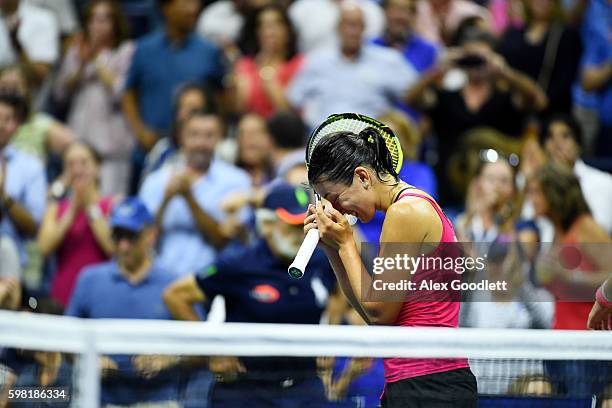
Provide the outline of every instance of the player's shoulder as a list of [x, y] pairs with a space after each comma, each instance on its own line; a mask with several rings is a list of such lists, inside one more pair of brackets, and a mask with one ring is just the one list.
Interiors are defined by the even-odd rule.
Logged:
[[412, 196], [406, 196], [389, 207], [386, 213], [381, 237], [388, 238], [392, 237], [394, 241], [413, 240], [417, 241], [430, 234], [434, 228], [438, 228], [440, 223], [440, 217], [434, 206], [438, 204], [426, 193], [419, 190], [411, 190]]
[[407, 193], [411, 195], [406, 195], [389, 207], [386, 214], [386, 218], [395, 218], [399, 219], [408, 218], [412, 219], [417, 218], [428, 218], [432, 216], [437, 216], [437, 212], [434, 206], [438, 206], [434, 198], [424, 191], [417, 189], [410, 189]]

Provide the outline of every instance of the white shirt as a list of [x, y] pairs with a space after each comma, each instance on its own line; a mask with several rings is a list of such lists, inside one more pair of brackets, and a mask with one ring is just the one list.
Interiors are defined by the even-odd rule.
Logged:
[[60, 30], [62, 34], [71, 34], [76, 32], [79, 28], [79, 24], [76, 11], [73, 2], [70, 0], [25, 0], [26, 3], [46, 9], [52, 12], [58, 24]]
[[579, 180], [582, 192], [596, 222], [605, 229], [608, 234], [612, 234], [612, 175], [585, 164], [582, 160], [578, 159], [575, 163], [574, 168], [574, 173]]
[[[296, 30], [298, 38], [298, 47], [300, 52], [304, 53], [328, 46], [333, 46], [337, 41], [337, 27], [339, 19], [340, 3], [334, 0], [297, 0], [291, 4], [288, 10], [289, 16]], [[355, 0], [363, 11], [365, 19], [365, 39], [381, 36], [385, 25], [385, 17], [382, 8], [372, 0]]]
[[230, 0], [221, 0], [211, 4], [205, 8], [200, 15], [197, 23], [196, 32], [202, 36], [217, 43], [222, 45], [230, 42], [235, 43], [238, 39], [239, 35], [244, 23], [244, 18], [236, 9], [234, 1]]
[[[23, 2], [21, 2], [17, 10], [17, 14], [20, 21], [17, 36], [19, 42], [31, 61], [39, 63], [53, 63], [59, 58], [59, 30], [57, 22], [51, 12], [42, 8]], [[17, 55], [11, 43], [9, 31], [6, 24], [6, 16], [3, 15], [0, 19], [0, 66], [4, 66], [13, 64], [17, 62]]]

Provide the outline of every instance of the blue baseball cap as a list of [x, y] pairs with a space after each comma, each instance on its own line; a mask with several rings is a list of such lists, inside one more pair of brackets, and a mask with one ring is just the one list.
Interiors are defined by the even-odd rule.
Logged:
[[266, 196], [263, 203], [262, 208], [273, 210], [279, 218], [288, 223], [294, 225], [298, 225], [302, 224], [307, 214], [310, 197], [308, 193], [304, 188], [284, 183], [280, 183], [273, 186]]
[[142, 201], [136, 197], [128, 197], [113, 208], [110, 218], [110, 224], [111, 228], [121, 228], [136, 232], [140, 232], [147, 226], [153, 224], [154, 219]]

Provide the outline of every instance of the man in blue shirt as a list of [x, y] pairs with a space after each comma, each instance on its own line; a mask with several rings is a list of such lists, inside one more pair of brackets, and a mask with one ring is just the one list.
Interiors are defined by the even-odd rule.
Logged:
[[[26, 101], [18, 95], [2, 93], [0, 97], [0, 236], [12, 240], [17, 248], [22, 266], [26, 264], [27, 259], [24, 240], [35, 236], [45, 209], [47, 185], [43, 167], [38, 159], [14, 148], [10, 143], [11, 139], [28, 114]], [[3, 263], [3, 257], [0, 261], [0, 270]]]
[[374, 39], [372, 43], [383, 46], [394, 48], [401, 52], [407, 61], [420, 73], [424, 72], [434, 66], [437, 56], [437, 50], [436, 46], [413, 32], [413, 24], [416, 14], [416, 0], [385, 0], [383, 3], [386, 19], [386, 25], [385, 30], [382, 36]]
[[126, 117], [141, 145], [147, 150], [151, 148], [161, 132], [167, 132], [171, 126], [173, 113], [172, 102], [174, 94], [179, 86], [187, 81], [220, 86], [224, 73], [221, 51], [213, 44], [199, 37], [193, 30], [200, 7], [200, 0], [163, 0], [159, 2], [165, 21], [163, 28], [144, 37], [138, 42], [126, 80], [123, 106]]
[[[383, 35], [372, 40], [373, 44], [393, 48], [401, 52], [407, 62], [420, 74], [427, 71], [435, 65], [438, 51], [435, 45], [416, 34], [413, 29], [416, 12], [416, 0], [384, 0], [383, 4], [386, 20], [386, 26]], [[419, 114], [402, 101], [398, 101], [395, 105], [417, 120]]]
[[[217, 115], [201, 112], [195, 112], [183, 122], [180, 134], [180, 156], [176, 164], [166, 166], [152, 173], [145, 179], [139, 195], [151, 213], [156, 215], [160, 231], [159, 255], [161, 264], [177, 273], [184, 275], [212, 262], [218, 249], [222, 248], [228, 241], [228, 237], [223, 227], [226, 217], [220, 206], [229, 193], [251, 190], [251, 182], [248, 174], [236, 167], [214, 158], [215, 147], [224, 135], [221, 120]], [[247, 216], [244, 212], [239, 217], [243, 222]]]
[[133, 153], [132, 160], [131, 192], [136, 191], [147, 152], [152, 148], [160, 137], [169, 133], [173, 117], [172, 100], [179, 87], [186, 82], [194, 82], [221, 88], [224, 71], [222, 53], [215, 45], [198, 36], [194, 30], [201, 4], [200, 0], [158, 0], [165, 22], [164, 27], [144, 37], [138, 41], [127, 76], [122, 104], [124, 114], [139, 144]]
[[[177, 275], [161, 267], [151, 256], [155, 240], [154, 220], [142, 202], [136, 198], [129, 198], [113, 209], [110, 219], [110, 223], [116, 248], [116, 257], [112, 261], [88, 267], [82, 271], [65, 315], [86, 318], [171, 319], [172, 317], [162, 300], [163, 289], [176, 279]], [[101, 363], [103, 371], [102, 404], [127, 405], [141, 403], [157, 403], [164, 407], [178, 407], [178, 398], [180, 375], [179, 358], [175, 356], [143, 356], [114, 355], [103, 357]]]
[[[306, 215], [309, 197], [303, 188], [280, 183], [274, 186], [264, 200], [262, 208], [257, 210], [256, 217], [260, 236], [251, 246], [224, 253], [211, 265], [176, 282], [165, 291], [164, 299], [174, 318], [182, 320], [199, 320], [193, 307], [218, 295], [224, 296], [226, 305], [226, 321], [231, 322], [318, 324], [327, 302], [330, 291], [335, 285], [335, 278], [326, 257], [320, 251], [316, 251], [308, 266], [307, 274], [301, 279], [292, 279], [287, 272], [288, 265], [292, 262], [303, 239], [303, 221]], [[317, 374], [316, 358], [238, 357], [212, 357], [209, 366], [212, 372], [217, 373], [217, 380], [211, 392], [212, 407], [326, 407], [323, 385]]]

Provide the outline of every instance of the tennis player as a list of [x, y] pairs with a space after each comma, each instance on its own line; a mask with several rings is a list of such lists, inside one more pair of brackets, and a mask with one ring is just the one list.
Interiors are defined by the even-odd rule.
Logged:
[[[320, 139], [307, 153], [308, 175], [310, 186], [331, 205], [323, 205], [320, 200], [315, 206], [310, 205], [304, 228], [306, 233], [313, 228], [318, 228], [323, 249], [328, 257], [342, 290], [353, 306], [369, 324], [402, 326], [457, 327], [460, 303], [451, 301], [423, 302], [408, 300], [403, 302], [363, 301], [362, 288], [369, 284], [353, 235], [352, 228], [343, 214], [352, 214], [364, 222], [369, 222], [377, 211], [385, 212], [379, 256], [394, 256], [383, 243], [407, 243], [406, 248], [419, 246], [414, 244], [457, 242], [452, 225], [433, 198], [425, 193], [401, 181], [398, 177], [386, 138], [392, 132], [384, 125], [370, 118], [355, 115], [373, 124], [360, 131], [336, 131]], [[385, 358], [385, 390], [381, 399], [383, 408], [408, 407], [477, 407], [477, 385], [466, 359], [419, 359]], [[406, 271], [406, 280], [411, 278]]]

